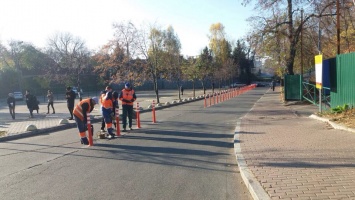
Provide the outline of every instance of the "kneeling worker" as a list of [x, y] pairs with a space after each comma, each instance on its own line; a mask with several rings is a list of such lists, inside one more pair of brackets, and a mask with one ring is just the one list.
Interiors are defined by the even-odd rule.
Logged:
[[92, 111], [93, 109], [96, 104], [98, 104], [98, 99], [97, 97], [93, 97], [91, 98], [85, 99], [79, 102], [76, 106], [73, 111], [73, 113], [77, 126], [77, 127], [79, 130], [79, 134], [81, 138], [81, 143], [86, 145], [90, 144], [86, 135], [87, 125], [87, 113], [93, 112]]

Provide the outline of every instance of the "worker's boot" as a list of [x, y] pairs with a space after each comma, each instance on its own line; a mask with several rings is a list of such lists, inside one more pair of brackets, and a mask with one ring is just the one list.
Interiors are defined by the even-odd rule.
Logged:
[[83, 137], [82, 139], [81, 137], [81, 144], [88, 145], [89, 145], [89, 141], [88, 141], [87, 137]]
[[115, 134], [113, 132], [113, 128], [108, 128], [107, 131], [108, 129], [108, 134], [109, 134], [108, 138], [114, 138], [115, 136]]

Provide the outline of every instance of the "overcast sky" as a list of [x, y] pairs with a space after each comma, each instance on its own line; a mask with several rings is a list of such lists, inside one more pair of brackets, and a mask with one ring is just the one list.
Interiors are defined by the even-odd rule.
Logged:
[[203, 48], [208, 45], [208, 40], [209, 28], [211, 24], [219, 22], [225, 26], [225, 30], [229, 40], [236, 40], [244, 37], [249, 29], [248, 23], [245, 20], [251, 15], [251, 7], [243, 7], [240, 0], [0, 0], [0, 42], [7, 44], [11, 39], [15, 40], [19, 40], [30, 43], [40, 48], [44, 47], [48, 38], [57, 32], [68, 32], [83, 39], [91, 50], [97, 49], [113, 37], [112, 23], [131, 20], [138, 27], [142, 24], [156, 23], [165, 29], [169, 24], [173, 27], [180, 39], [182, 47], [182, 54], [191, 56], [198, 55]]

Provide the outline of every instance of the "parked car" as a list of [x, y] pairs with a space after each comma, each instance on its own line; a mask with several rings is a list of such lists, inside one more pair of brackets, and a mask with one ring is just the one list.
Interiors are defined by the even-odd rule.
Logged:
[[242, 87], [246, 85], [246, 84], [240, 82], [236, 82], [230, 85], [231, 88]]
[[262, 83], [260, 82], [255, 84], [257, 84], [257, 87], [266, 87], [268, 85], [266, 83]]
[[15, 100], [23, 100], [23, 96], [22, 92], [16, 92], [18, 91], [14, 92], [13, 92]]

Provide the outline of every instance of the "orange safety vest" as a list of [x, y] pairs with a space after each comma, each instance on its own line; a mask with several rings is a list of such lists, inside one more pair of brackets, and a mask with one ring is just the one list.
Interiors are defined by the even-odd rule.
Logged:
[[109, 99], [105, 100], [107, 99], [102, 99], [102, 107], [106, 109], [112, 109], [113, 107], [113, 103], [112, 99]]
[[83, 121], [84, 121], [84, 117], [82, 108], [82, 104], [87, 103], [88, 103], [89, 107], [88, 105], [88, 110], [85, 112], [90, 112], [91, 110], [91, 98], [87, 98], [89, 99], [85, 99], [79, 102], [74, 109], [73, 112], [74, 115]]
[[122, 105], [133, 105], [133, 102], [128, 102], [130, 103], [126, 102], [122, 101], [123, 100], [123, 99], [128, 100], [134, 100], [133, 96], [134, 92], [134, 90], [133, 89], [129, 90], [124, 89], [120, 92], [122, 92], [122, 98], [120, 98], [120, 99], [122, 102]]
[[100, 99], [100, 103], [102, 106], [103, 101], [103, 97], [107, 94], [101, 94]]

